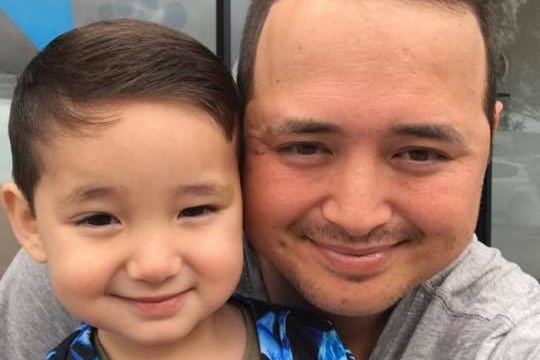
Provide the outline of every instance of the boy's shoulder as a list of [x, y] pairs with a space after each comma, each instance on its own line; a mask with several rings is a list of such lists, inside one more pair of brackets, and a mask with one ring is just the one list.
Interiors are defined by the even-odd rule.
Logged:
[[49, 351], [45, 359], [48, 360], [93, 360], [98, 359], [98, 354], [92, 343], [92, 339], [95, 329], [87, 324], [82, 324], [60, 344], [55, 348], [53, 350]]
[[258, 300], [247, 298], [240, 295], [234, 295], [231, 300], [239, 306], [248, 311], [255, 325], [261, 354], [266, 356], [268, 360], [303, 359], [354, 360], [352, 353], [346, 348], [333, 326], [331, 321], [312, 312], [288, 307], [281, 306]]

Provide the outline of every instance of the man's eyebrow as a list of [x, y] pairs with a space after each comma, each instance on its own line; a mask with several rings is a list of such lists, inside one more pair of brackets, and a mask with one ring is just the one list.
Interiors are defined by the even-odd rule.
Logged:
[[268, 127], [268, 131], [273, 134], [305, 134], [328, 133], [338, 133], [343, 132], [341, 128], [335, 124], [323, 120], [307, 119], [294, 118], [286, 119], [278, 124], [272, 125]]
[[397, 125], [392, 128], [392, 133], [399, 135], [423, 138], [441, 141], [445, 142], [462, 144], [465, 143], [465, 137], [453, 127], [445, 124], [405, 124], [403, 125]]

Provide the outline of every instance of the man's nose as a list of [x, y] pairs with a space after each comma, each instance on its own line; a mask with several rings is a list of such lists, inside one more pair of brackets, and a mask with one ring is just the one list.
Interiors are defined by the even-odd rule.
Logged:
[[389, 222], [393, 213], [391, 194], [397, 189], [391, 189], [392, 185], [385, 171], [384, 166], [372, 161], [368, 161], [361, 159], [345, 162], [330, 171], [328, 182], [327, 195], [322, 205], [322, 215], [328, 221], [338, 226], [352, 237], [360, 237], [365, 236], [377, 228]]
[[134, 248], [131, 257], [128, 262], [126, 268], [128, 276], [132, 279], [152, 283], [161, 283], [179, 274], [182, 266], [182, 257], [176, 241], [171, 240], [171, 235], [167, 236], [161, 232], [161, 233], [150, 235], [147, 231], [147, 236], [142, 237], [138, 236], [133, 246]]

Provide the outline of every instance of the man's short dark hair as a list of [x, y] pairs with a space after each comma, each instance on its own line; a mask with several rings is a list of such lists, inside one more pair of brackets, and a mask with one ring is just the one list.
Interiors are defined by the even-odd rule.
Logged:
[[[457, 9], [466, 8], [472, 10], [478, 21], [485, 44], [487, 76], [486, 87], [483, 103], [484, 111], [493, 131], [494, 115], [494, 109], [496, 98], [496, 62], [497, 54], [495, 38], [495, 18], [492, 0], [415, 0], [444, 6], [450, 9]], [[245, 105], [247, 104], [252, 95], [255, 63], [257, 48], [261, 32], [271, 7], [275, 3], [280, 0], [252, 0], [246, 19], [240, 52], [240, 57], [237, 80], [240, 94]]]
[[193, 38], [155, 23], [124, 19], [98, 22], [72, 30], [59, 36], [31, 60], [18, 80], [12, 101], [9, 124], [9, 131], [13, 163], [13, 178], [33, 209], [33, 193], [40, 176], [41, 163], [37, 144], [44, 144], [60, 131], [82, 133], [104, 122], [94, 110], [100, 106], [121, 101], [168, 101], [191, 104], [209, 113], [231, 142], [239, 128], [240, 99], [232, 77], [213, 53]]

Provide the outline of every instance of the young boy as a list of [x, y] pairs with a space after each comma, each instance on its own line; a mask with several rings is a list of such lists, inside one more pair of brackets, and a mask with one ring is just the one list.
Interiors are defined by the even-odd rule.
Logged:
[[343, 359], [351, 358], [327, 320], [232, 296], [242, 271], [242, 210], [237, 158], [240, 102], [233, 80], [210, 51], [190, 37], [156, 24], [129, 19], [94, 23], [59, 36], [31, 61], [18, 81], [12, 104], [9, 127], [12, 150], [14, 182], [2, 186], [2, 200], [17, 239], [36, 261], [48, 263], [50, 278], [57, 296], [69, 312], [85, 323], [48, 355], [46, 359]]

